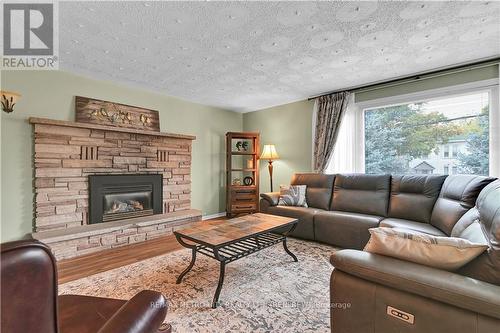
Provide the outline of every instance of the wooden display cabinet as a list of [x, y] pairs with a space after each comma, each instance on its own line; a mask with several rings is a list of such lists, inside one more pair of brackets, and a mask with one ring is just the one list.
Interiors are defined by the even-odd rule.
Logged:
[[[226, 212], [228, 217], [233, 217], [237, 215], [255, 213], [259, 211], [259, 172], [260, 134], [256, 132], [228, 132], [226, 136]], [[252, 178], [252, 184], [248, 184]]]

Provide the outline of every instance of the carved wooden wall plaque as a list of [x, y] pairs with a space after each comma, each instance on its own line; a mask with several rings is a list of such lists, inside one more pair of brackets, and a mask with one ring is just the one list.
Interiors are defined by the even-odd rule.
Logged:
[[88, 98], [86, 97], [76, 96], [75, 101], [76, 121], [80, 122], [137, 129], [155, 131], [160, 132], [159, 115], [158, 111], [138, 107], [107, 101]]

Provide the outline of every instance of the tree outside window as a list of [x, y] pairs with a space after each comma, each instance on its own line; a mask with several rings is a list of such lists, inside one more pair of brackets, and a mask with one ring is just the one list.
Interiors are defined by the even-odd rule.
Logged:
[[488, 175], [489, 169], [489, 94], [484, 92], [424, 102], [404, 104], [365, 110], [365, 172], [370, 173], [391, 173], [448, 174], [451, 170], [452, 174], [459, 173]]

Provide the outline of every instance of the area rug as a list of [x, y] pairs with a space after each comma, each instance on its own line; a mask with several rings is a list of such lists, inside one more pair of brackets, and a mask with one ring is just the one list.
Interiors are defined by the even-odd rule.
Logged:
[[160, 291], [168, 298], [169, 306], [166, 322], [170, 323], [175, 333], [217, 332], [330, 332], [329, 289], [329, 281], [332, 269], [328, 257], [338, 249], [313, 242], [291, 239], [288, 243], [290, 250], [297, 255], [299, 262], [295, 263], [279, 244], [238, 260], [227, 265], [225, 279], [220, 298], [221, 305], [214, 310], [210, 307], [217, 283], [219, 268], [217, 261], [199, 254], [195, 266], [186, 276], [181, 284], [176, 284], [176, 279], [180, 272], [188, 265], [191, 254], [190, 250], [184, 249], [70, 282], [59, 286], [59, 294], [77, 294], [128, 299], [141, 290], [148, 289]]

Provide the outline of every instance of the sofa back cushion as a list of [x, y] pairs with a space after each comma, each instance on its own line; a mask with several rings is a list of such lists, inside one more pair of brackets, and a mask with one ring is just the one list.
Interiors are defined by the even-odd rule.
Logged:
[[333, 196], [330, 210], [343, 211], [372, 215], [383, 216], [387, 216], [387, 211], [390, 187], [390, 175], [347, 174], [336, 174]]
[[443, 185], [438, 198], [433, 209], [430, 223], [434, 226], [450, 236], [454, 226], [461, 217], [470, 209], [475, 205], [478, 196], [482, 189], [496, 179], [486, 177], [470, 175], [452, 175], [447, 177]]
[[397, 175], [392, 177], [389, 210], [389, 217], [405, 219], [420, 222], [429, 223], [434, 205], [437, 199], [446, 176], [434, 175]]
[[[481, 237], [485, 237], [490, 245], [487, 251], [469, 263], [460, 270], [461, 274], [468, 276], [500, 286], [500, 180], [496, 180], [485, 187], [478, 196], [475, 207], [468, 211], [457, 223], [452, 231], [452, 235], [456, 235], [468, 239]], [[475, 230], [470, 230], [476, 220], [482, 227]]]
[[335, 175], [329, 175], [317, 173], [297, 173], [293, 175], [291, 181], [291, 185], [306, 185], [306, 201], [308, 206], [310, 207], [328, 210], [332, 194], [332, 190], [335, 177]]

